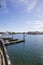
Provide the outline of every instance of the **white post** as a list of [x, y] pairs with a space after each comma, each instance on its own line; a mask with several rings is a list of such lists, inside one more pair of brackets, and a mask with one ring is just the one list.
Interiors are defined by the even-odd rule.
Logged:
[[23, 39], [25, 42], [25, 33], [23, 33]]

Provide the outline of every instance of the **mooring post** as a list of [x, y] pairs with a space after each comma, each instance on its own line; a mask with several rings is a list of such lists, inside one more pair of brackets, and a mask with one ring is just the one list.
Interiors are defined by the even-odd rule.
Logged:
[[12, 35], [12, 40], [13, 38], [13, 33]]
[[23, 39], [25, 43], [25, 33], [23, 33]]

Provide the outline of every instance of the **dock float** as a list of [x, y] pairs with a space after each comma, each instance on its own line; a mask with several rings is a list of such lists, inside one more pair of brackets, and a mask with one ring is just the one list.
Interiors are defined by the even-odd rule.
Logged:
[[24, 40], [15, 40], [17, 41], [12, 41], [4, 43], [6, 45], [14, 44], [22, 42], [24, 42]]

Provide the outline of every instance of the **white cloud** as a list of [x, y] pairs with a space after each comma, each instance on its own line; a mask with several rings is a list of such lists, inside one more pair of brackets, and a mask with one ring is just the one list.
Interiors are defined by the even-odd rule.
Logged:
[[43, 20], [43, 0], [37, 0], [37, 4], [34, 11], [35, 12], [35, 16], [40, 19]]
[[1, 8], [0, 9], [0, 13], [7, 13], [8, 11], [7, 4], [6, 0], [1, 0], [0, 2]]
[[[43, 1], [42, 0], [40, 1], [40, 0], [9, 0], [12, 3], [14, 4], [16, 3], [17, 6], [17, 3], [20, 3], [25, 5], [25, 9], [23, 10], [28, 13], [32, 12], [32, 10], [34, 9], [34, 12], [35, 12], [35, 16], [37, 16], [37, 17], [43, 17], [43, 14], [42, 13], [43, 13], [43, 11], [42, 11], [43, 7], [42, 6], [43, 6]], [[35, 8], [35, 9], [34, 8]]]
[[43, 12], [40, 7], [40, 9], [39, 9], [38, 7], [37, 12], [37, 17], [42, 18], [43, 18]]
[[23, 4], [27, 5], [29, 4], [28, 0], [17, 0], [20, 2], [25, 3]]
[[32, 9], [33, 11], [33, 9], [35, 6], [37, 2], [37, 0], [18, 0], [23, 3], [25, 3], [23, 4], [27, 6], [26, 7], [25, 11], [27, 11], [29, 13]]
[[33, 9], [36, 5], [37, 1], [35, 0], [31, 3], [29, 3], [31, 4], [27, 6], [27, 10], [28, 12], [32, 10], [33, 10]]
[[26, 21], [27, 25], [31, 28], [36, 29], [42, 28], [43, 26], [43, 21]]
[[14, 3], [18, 0], [9, 0], [10, 2]]
[[[41, 0], [42, 1], [38, 0], [8, 0], [9, 2], [10, 4], [10, 2], [14, 4], [15, 6], [15, 4], [18, 5], [18, 3], [24, 4], [25, 6], [24, 10], [23, 8], [24, 11], [22, 12], [27, 12], [28, 13], [32, 12], [32, 9], [34, 11], [33, 15], [39, 18], [43, 19], [43, 6], [42, 8], [43, 4], [43, 1]], [[3, 2], [1, 3], [2, 7], [0, 9], [0, 14], [2, 12], [7, 13], [9, 10], [7, 6], [7, 0], [0, 0]], [[16, 2], [17, 2], [17, 3], [16, 4]], [[11, 5], [12, 5], [12, 4], [11, 3]]]
[[37, 0], [11, 0], [9, 1], [15, 4], [17, 1], [17, 3], [21, 3], [25, 5], [25, 11], [30, 12], [35, 6], [37, 2]]

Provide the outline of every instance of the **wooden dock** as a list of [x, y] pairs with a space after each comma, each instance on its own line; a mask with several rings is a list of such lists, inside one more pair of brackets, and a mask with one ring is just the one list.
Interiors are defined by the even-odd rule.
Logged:
[[24, 42], [24, 40], [15, 40], [17, 41], [12, 41], [4, 43], [6, 45], [14, 44], [22, 42]]

